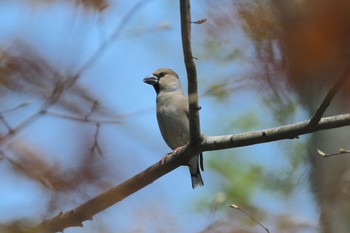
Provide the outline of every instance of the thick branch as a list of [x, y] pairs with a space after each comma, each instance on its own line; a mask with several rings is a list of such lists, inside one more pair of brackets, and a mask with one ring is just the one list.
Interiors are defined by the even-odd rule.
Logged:
[[[93, 216], [127, 197], [137, 191], [150, 184], [165, 174], [186, 163], [186, 162], [182, 160], [188, 156], [180, 155], [184, 153], [179, 153], [179, 154], [168, 159], [167, 160], [166, 164], [162, 165], [159, 162], [153, 165], [131, 178], [109, 190], [88, 201], [76, 208], [64, 213], [60, 213], [51, 219], [43, 222], [35, 227], [28, 229], [22, 232], [29, 233], [43, 233], [62, 232], [65, 228], [77, 226], [83, 227], [83, 221], [92, 220]], [[185, 149], [183, 152], [194, 154], [195, 153]]]
[[193, 58], [191, 46], [191, 23], [190, 0], [180, 0], [181, 29], [184, 60], [186, 68], [188, 81], [188, 89], [189, 111], [190, 137], [190, 144], [198, 144], [200, 139], [200, 125], [199, 114], [198, 93], [197, 74], [195, 64]]
[[179, 153], [167, 159], [164, 165], [157, 163], [131, 178], [102, 194], [92, 199], [78, 207], [65, 213], [60, 214], [50, 220], [44, 222], [26, 231], [28, 233], [52, 232], [61, 231], [65, 228], [72, 226], [82, 226], [82, 222], [86, 220], [91, 220], [94, 215], [122, 200], [128, 196], [148, 185], [162, 176], [180, 166], [187, 163], [187, 160], [199, 153], [201, 151], [206, 151], [224, 149], [246, 146], [273, 141], [296, 138], [301, 135], [317, 131], [346, 126], [350, 125], [350, 114], [345, 114], [322, 118], [316, 127], [310, 128], [307, 121], [269, 129], [234, 135], [216, 136], [210, 136], [205, 138], [200, 145], [200, 151], [196, 148], [187, 147]]

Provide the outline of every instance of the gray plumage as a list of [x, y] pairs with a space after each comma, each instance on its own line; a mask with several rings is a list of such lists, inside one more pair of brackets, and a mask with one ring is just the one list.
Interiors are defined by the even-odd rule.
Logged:
[[[145, 78], [144, 82], [153, 86], [157, 94], [156, 102], [157, 104], [157, 120], [163, 138], [167, 145], [173, 150], [175, 150], [183, 146], [188, 142], [189, 138], [188, 100], [183, 94], [180, 81], [177, 74], [172, 70], [168, 68], [162, 68], [157, 70], [151, 75]], [[202, 153], [193, 157], [188, 164], [191, 175], [192, 185], [193, 188], [204, 185], [200, 172], [199, 165], [199, 158], [202, 162]]]

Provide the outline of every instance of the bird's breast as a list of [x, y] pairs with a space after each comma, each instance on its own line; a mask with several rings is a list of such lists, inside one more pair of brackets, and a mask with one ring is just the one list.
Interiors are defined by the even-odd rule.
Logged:
[[185, 111], [181, 111], [175, 102], [170, 104], [165, 104], [157, 105], [157, 118], [160, 130], [163, 138], [169, 147], [172, 149], [185, 145], [188, 141], [189, 137], [189, 123]]

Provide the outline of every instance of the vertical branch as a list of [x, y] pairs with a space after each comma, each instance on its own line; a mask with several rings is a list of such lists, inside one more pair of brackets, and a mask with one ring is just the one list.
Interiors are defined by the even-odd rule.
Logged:
[[200, 124], [199, 115], [198, 94], [197, 74], [195, 64], [193, 58], [191, 46], [191, 21], [190, 4], [190, 0], [180, 0], [180, 6], [181, 26], [182, 42], [184, 58], [184, 62], [186, 67], [188, 83], [188, 89], [189, 111], [190, 137], [190, 143], [194, 144], [200, 143]]

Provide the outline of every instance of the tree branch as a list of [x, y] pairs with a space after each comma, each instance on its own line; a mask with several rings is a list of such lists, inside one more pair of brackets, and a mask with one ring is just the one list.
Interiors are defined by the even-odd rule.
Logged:
[[61, 213], [55, 217], [25, 231], [27, 233], [54, 232], [61, 231], [67, 227], [76, 226], [82, 226], [82, 222], [86, 220], [91, 220], [93, 216], [146, 186], [150, 184], [162, 176], [182, 165], [186, 164], [187, 160], [202, 151], [208, 151], [233, 148], [286, 139], [294, 139], [301, 135], [317, 131], [346, 126], [350, 125], [350, 114], [343, 114], [330, 117], [323, 117], [316, 126], [312, 128], [309, 127], [309, 120], [279, 127], [264, 130], [256, 131], [234, 135], [216, 136], [207, 136], [202, 142], [199, 149], [189, 146], [187, 146], [177, 154], [169, 157], [163, 166], [158, 162], [140, 173], [111, 189], [88, 201], [80, 206], [65, 213]]
[[263, 130], [244, 133], [234, 135], [214, 136], [206, 137], [202, 142], [200, 150], [204, 151], [208, 151], [231, 148], [247, 146], [251, 145], [286, 139], [294, 139], [299, 137], [299, 136], [317, 131], [324, 130], [346, 126], [350, 125], [350, 114], [343, 114], [329, 117], [325, 117], [321, 119], [317, 125], [311, 128], [309, 125], [309, 120], [305, 121], [296, 123], [274, 128]]
[[350, 66], [348, 66], [346, 70], [344, 72], [338, 79], [330, 89], [326, 96], [320, 105], [315, 113], [312, 117], [309, 123], [309, 127], [314, 127], [320, 120], [330, 103], [336, 94], [344, 84], [349, 76], [350, 76]]
[[192, 146], [200, 143], [200, 125], [199, 114], [198, 93], [197, 74], [195, 64], [193, 58], [191, 46], [191, 19], [190, 4], [190, 0], [180, 0], [180, 5], [181, 27], [182, 43], [184, 58], [184, 62], [186, 67], [188, 83], [188, 90], [189, 112], [190, 138], [189, 142]]
[[[182, 152], [166, 160], [166, 162], [163, 166], [159, 162], [153, 165], [131, 178], [111, 189], [88, 201], [76, 208], [64, 213], [60, 213], [56, 216], [49, 220], [45, 221], [38, 225], [23, 231], [23, 233], [48, 233], [62, 231], [68, 227], [78, 226], [83, 227], [83, 221], [92, 220], [92, 217], [98, 213], [120, 201], [137, 191], [150, 184], [154, 181], [183, 164], [185, 165], [183, 151]], [[187, 153], [192, 151], [186, 150]]]

